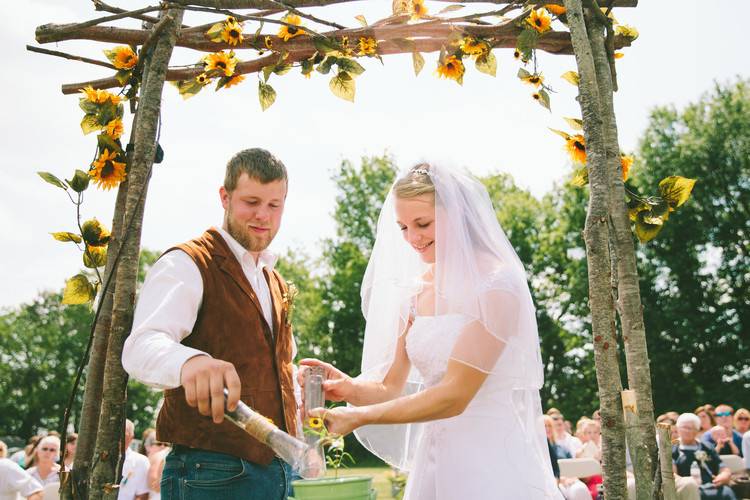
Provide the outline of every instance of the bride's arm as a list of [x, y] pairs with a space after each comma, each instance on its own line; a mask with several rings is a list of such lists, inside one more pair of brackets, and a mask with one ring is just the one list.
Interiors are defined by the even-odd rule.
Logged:
[[[398, 338], [393, 362], [382, 382], [364, 380], [350, 377], [331, 365], [316, 359], [304, 359], [300, 361], [300, 366], [320, 366], [324, 368], [326, 380], [323, 384], [326, 400], [333, 401], [345, 401], [356, 406], [370, 405], [390, 400], [398, 396], [402, 391], [410, 369], [410, 363], [406, 350], [405, 341], [410, 325], [403, 326], [399, 328], [405, 332]], [[300, 369], [299, 382], [302, 387], [304, 383], [304, 374]]]
[[[330, 410], [317, 412], [320, 416], [324, 414], [328, 431], [339, 434], [346, 434], [361, 426], [371, 424], [393, 424], [428, 421], [456, 416], [463, 412], [478, 391], [489, 374], [450, 358], [444, 378], [436, 385], [413, 395], [405, 396], [388, 401], [352, 408], [337, 407]], [[468, 329], [484, 329], [479, 323], [474, 323]]]
[[402, 391], [408, 376], [410, 369], [410, 362], [407, 354], [405, 345], [406, 333], [398, 337], [394, 361], [382, 382], [359, 380], [361, 379], [352, 379], [353, 385], [350, 397], [345, 400], [355, 406], [371, 405], [391, 400], [397, 397]]

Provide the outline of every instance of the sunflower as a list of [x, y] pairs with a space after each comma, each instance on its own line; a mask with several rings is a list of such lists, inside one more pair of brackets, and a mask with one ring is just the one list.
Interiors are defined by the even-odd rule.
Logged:
[[358, 42], [358, 46], [359, 50], [358, 55], [367, 56], [376, 54], [378, 44], [376, 39], [369, 37], [360, 37]]
[[627, 25], [619, 25], [615, 27], [615, 34], [624, 36], [633, 40], [637, 39], [639, 35], [638, 30], [634, 27]]
[[443, 78], [452, 79], [461, 84], [465, 70], [464, 65], [460, 58], [459, 58], [454, 55], [447, 57], [444, 62], [438, 65], [437, 72], [439, 76]]
[[586, 150], [584, 137], [580, 134], [575, 134], [577, 135], [569, 136], [566, 140], [566, 149], [571, 158], [574, 163], [578, 163], [585, 164], [586, 160]]
[[529, 76], [523, 77], [520, 79], [526, 83], [533, 85], [536, 87], [540, 87], [543, 83], [544, 81], [544, 77], [540, 74], [529, 74]]
[[236, 46], [243, 42], [242, 25], [236, 21], [234, 17], [229, 17], [225, 22], [222, 30], [220, 34], [221, 40], [232, 46]]
[[210, 73], [223, 74], [223, 76], [231, 76], [234, 72], [237, 62], [233, 51], [228, 53], [223, 51], [213, 53], [208, 55], [203, 59], [206, 73]]
[[202, 73], [195, 77], [196, 84], [197, 83], [203, 86], [210, 84], [212, 80], [211, 79], [206, 73]]
[[125, 169], [127, 165], [123, 162], [118, 162], [118, 153], [114, 150], [111, 154], [108, 149], [105, 149], [98, 159], [93, 162], [89, 171], [89, 175], [91, 176], [94, 183], [98, 184], [101, 189], [108, 190], [116, 186], [125, 179], [126, 175]]
[[243, 81], [246, 77], [240, 74], [233, 74], [232, 76], [228, 78], [228, 79], [224, 85], [225, 88], [229, 88], [233, 86], [237, 85]]
[[424, 0], [412, 0], [411, 11], [412, 19], [418, 19], [427, 15], [428, 11], [424, 4]]
[[305, 34], [305, 32], [302, 28], [298, 27], [301, 23], [301, 20], [299, 16], [291, 14], [289, 14], [281, 19], [288, 24], [286, 25], [282, 25], [278, 33], [278, 37], [286, 42], [295, 37], [301, 35]]
[[112, 64], [118, 69], [131, 69], [138, 63], [138, 57], [130, 46], [120, 46], [113, 49], [113, 55]]
[[566, 8], [560, 5], [554, 4], [547, 4], [543, 6], [550, 12], [555, 15], [558, 16], [562, 15], [566, 13]]
[[119, 139], [122, 135], [124, 131], [123, 124], [121, 119], [113, 119], [106, 125], [105, 132], [106, 135], [113, 139]]
[[622, 176], [623, 182], [627, 180], [629, 176], [629, 171], [635, 159], [630, 155], [626, 155], [621, 152], [620, 160], [621, 164]]
[[314, 429], [319, 429], [323, 427], [323, 421], [321, 418], [315, 417], [309, 417], [307, 421], [307, 424], [309, 428]]
[[460, 47], [463, 53], [469, 55], [480, 57], [488, 53], [490, 49], [489, 44], [483, 41], [470, 37], [465, 37], [461, 42]]
[[544, 33], [550, 29], [551, 22], [551, 18], [548, 11], [544, 7], [536, 10], [532, 9], [530, 15], [525, 21], [535, 30], [539, 33]]
[[81, 227], [82, 230], [81, 235], [84, 241], [89, 248], [106, 246], [109, 242], [112, 234], [95, 218], [93, 218], [84, 222]]
[[111, 101], [115, 106], [121, 102], [121, 97], [113, 94], [104, 90], [98, 89], [94, 89], [90, 86], [86, 86], [81, 91], [85, 96], [87, 100], [94, 103], [101, 104]]
[[513, 55], [514, 59], [518, 60], [522, 60], [522, 52], [517, 48], [516, 48], [513, 53]]
[[87, 245], [83, 257], [83, 262], [86, 268], [96, 268], [106, 266], [107, 250], [107, 246], [97, 246]]

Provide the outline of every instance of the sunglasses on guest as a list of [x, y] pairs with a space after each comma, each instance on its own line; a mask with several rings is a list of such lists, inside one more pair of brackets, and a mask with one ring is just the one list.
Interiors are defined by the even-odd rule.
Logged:
[[720, 417], [724, 417], [733, 415], [732, 414], [732, 412], [728, 411], [724, 411], [720, 412], [717, 412], [716, 411], [715, 416]]
[[40, 450], [44, 452], [52, 451], [53, 452], [57, 452], [60, 450], [56, 448], [41, 447]]
[[750, 417], [740, 416], [742, 417], [736, 417], [737, 420], [741, 420], [745, 421], [750, 420]]

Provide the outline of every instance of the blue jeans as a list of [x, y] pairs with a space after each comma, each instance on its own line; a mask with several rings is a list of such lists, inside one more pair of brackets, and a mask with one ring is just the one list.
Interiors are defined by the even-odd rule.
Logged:
[[291, 468], [277, 457], [267, 466], [255, 464], [239, 458], [225, 454], [178, 446], [167, 455], [161, 482], [161, 499], [166, 500], [285, 500], [290, 493]]

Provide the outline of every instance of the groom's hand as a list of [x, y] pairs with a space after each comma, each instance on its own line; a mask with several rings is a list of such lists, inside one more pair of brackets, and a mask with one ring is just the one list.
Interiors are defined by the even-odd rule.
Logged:
[[348, 401], [352, 394], [354, 384], [352, 378], [347, 375], [332, 365], [316, 359], [307, 358], [299, 362], [300, 368], [298, 372], [298, 382], [304, 395], [304, 380], [306, 367], [317, 366], [324, 368], [324, 380], [323, 384], [324, 396], [326, 400], [338, 402], [339, 401]]
[[180, 380], [185, 392], [186, 402], [193, 407], [197, 406], [200, 413], [207, 416], [212, 416], [214, 423], [222, 422], [224, 415], [224, 387], [228, 389], [227, 407], [231, 410], [235, 409], [240, 397], [241, 382], [233, 364], [204, 355], [200, 355], [188, 359], [182, 366]]

